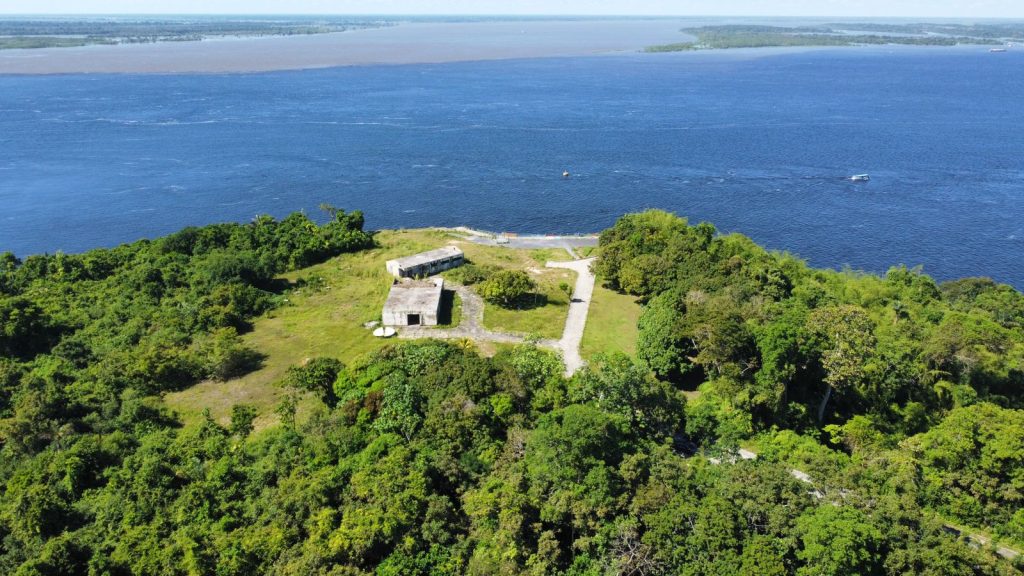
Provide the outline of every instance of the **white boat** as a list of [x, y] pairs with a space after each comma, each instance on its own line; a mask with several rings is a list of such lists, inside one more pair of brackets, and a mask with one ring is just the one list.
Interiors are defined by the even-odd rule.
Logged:
[[867, 174], [860, 174], [858, 175], [854, 175], [849, 178], [850, 181], [855, 182], [866, 182], [870, 180], [870, 176]]
[[990, 53], [1002, 53], [1007, 52], [1007, 48], [991, 48], [993, 49], [989, 49]]

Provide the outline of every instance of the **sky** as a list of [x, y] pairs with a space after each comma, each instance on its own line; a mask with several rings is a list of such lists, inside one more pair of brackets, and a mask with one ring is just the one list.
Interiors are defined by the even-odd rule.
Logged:
[[831, 17], [1024, 18], [1024, 0], [0, 0], [0, 13], [9, 14], [517, 14], [625, 15], [820, 16]]

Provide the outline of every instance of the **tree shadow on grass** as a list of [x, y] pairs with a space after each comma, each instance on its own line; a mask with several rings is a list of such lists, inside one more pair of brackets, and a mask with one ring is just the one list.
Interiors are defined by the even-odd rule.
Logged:
[[502, 307], [509, 310], [524, 311], [534, 310], [546, 306], [549, 302], [546, 294], [538, 293], [528, 293], [518, 298], [506, 306], [502, 304]]
[[300, 287], [301, 278], [299, 282], [290, 282], [289, 280], [282, 278], [274, 278], [270, 280], [262, 287], [269, 292], [280, 295], [293, 288]]

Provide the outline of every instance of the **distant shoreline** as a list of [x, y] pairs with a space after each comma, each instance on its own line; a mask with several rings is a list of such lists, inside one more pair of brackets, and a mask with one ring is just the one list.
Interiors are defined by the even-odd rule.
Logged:
[[947, 47], [966, 46], [1010, 46], [1024, 40], [1024, 29], [1015, 26], [949, 25], [919, 24], [897, 25], [887, 24], [853, 23], [846, 26], [832, 24], [815, 26], [717, 25], [682, 29], [687, 39], [671, 44], [649, 46], [644, 51], [653, 53], [710, 50], [779, 47], [849, 47], [901, 45]]
[[676, 40], [685, 22], [681, 19], [563, 20], [403, 23], [394, 26], [310, 35], [240, 38], [222, 42], [212, 41], [109, 45], [11, 50], [0, 51], [0, 75], [25, 75], [126, 73], [161, 74], [198, 73], [249, 73], [369, 65], [427, 64], [455, 62], [550, 57], [566, 57], [639, 52], [649, 45]]

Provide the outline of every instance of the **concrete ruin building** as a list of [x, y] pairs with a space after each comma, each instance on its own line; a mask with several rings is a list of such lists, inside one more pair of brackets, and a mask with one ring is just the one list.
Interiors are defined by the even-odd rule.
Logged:
[[391, 288], [383, 309], [382, 321], [385, 326], [437, 326], [440, 312], [443, 287], [443, 278], [434, 278], [429, 280], [401, 280], [394, 283]]
[[453, 246], [438, 249], [402, 258], [386, 261], [387, 271], [397, 278], [424, 278], [462, 265], [465, 260], [462, 250]]

